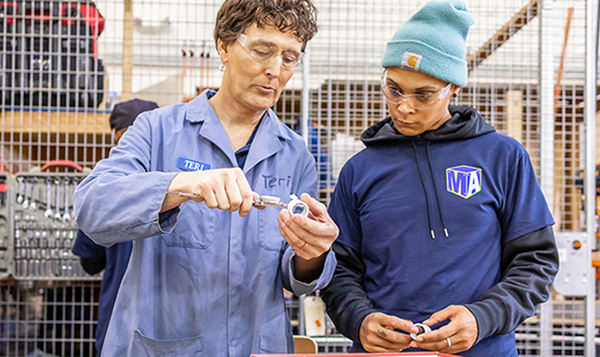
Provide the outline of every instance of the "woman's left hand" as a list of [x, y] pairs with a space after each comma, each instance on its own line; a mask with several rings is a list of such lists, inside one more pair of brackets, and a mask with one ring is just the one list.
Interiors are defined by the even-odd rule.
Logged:
[[325, 206], [307, 194], [302, 194], [301, 200], [307, 204], [309, 208], [309, 212], [308, 216], [304, 216], [297, 214], [292, 216], [287, 209], [281, 210], [278, 216], [278, 227], [283, 237], [295, 251], [297, 256], [307, 261], [320, 257], [329, 251], [340, 231], [329, 215]]

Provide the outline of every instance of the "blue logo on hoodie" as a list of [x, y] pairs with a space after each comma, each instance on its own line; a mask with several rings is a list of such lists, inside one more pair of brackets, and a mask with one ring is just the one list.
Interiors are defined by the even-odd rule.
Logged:
[[482, 183], [482, 169], [463, 165], [446, 169], [446, 182], [447, 190], [450, 192], [466, 199], [471, 197], [481, 191]]

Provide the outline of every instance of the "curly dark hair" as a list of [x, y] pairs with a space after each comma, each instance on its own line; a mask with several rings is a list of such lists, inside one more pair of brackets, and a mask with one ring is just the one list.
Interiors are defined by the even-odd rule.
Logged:
[[220, 39], [227, 44], [235, 40], [239, 34], [254, 23], [260, 28], [273, 25], [283, 32], [292, 32], [302, 43], [302, 51], [306, 44], [317, 33], [317, 10], [311, 0], [226, 0], [222, 5], [217, 15], [214, 32], [215, 44]]

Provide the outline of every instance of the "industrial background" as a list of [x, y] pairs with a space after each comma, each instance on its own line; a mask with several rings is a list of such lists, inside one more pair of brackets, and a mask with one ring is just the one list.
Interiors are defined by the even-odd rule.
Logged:
[[[98, 161], [108, 156], [113, 141], [107, 118], [116, 103], [136, 98], [154, 101], [163, 106], [189, 100], [206, 88], [219, 89], [221, 74], [213, 36], [214, 19], [222, 0], [116, 0], [78, 1], [0, 0], [0, 356], [95, 356], [94, 335], [101, 277], [86, 275], [70, 251], [77, 228], [70, 214], [70, 198], [77, 184]], [[596, 123], [597, 79], [597, 0], [465, 0], [476, 21], [468, 36], [469, 83], [452, 103], [473, 106], [499, 131], [516, 138], [527, 148], [556, 221], [555, 230], [561, 256], [561, 269], [549, 301], [517, 330], [519, 356], [596, 356], [596, 344], [600, 344], [596, 308], [599, 258], [595, 255], [600, 207], [596, 182], [598, 156]], [[363, 147], [359, 139], [361, 132], [387, 115], [379, 81], [382, 71], [380, 63], [387, 42], [400, 25], [427, 1], [423, 0], [314, 0], [319, 10], [319, 34], [308, 44], [306, 61], [299, 66], [274, 109], [281, 119], [304, 136], [315, 158], [319, 176], [320, 199], [327, 205], [343, 163]], [[320, 351], [343, 352], [351, 345], [324, 316], [319, 297], [289, 297], [288, 308], [297, 333], [314, 336]], [[322, 319], [321, 327], [312, 326], [315, 319]]]

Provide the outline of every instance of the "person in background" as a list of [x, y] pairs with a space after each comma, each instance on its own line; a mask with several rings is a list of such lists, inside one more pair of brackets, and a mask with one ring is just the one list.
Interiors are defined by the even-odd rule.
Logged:
[[[308, 126], [309, 145], [309, 150], [314, 157], [317, 164], [317, 172], [319, 180], [319, 188], [322, 189], [331, 185], [332, 185], [331, 167], [328, 161], [327, 155], [323, 149], [323, 145], [321, 141], [321, 136], [325, 134], [325, 130], [319, 130], [319, 124], [315, 122], [310, 122]], [[293, 130], [300, 135], [301, 133], [301, 129], [300, 125], [302, 118], [299, 116], [292, 126]]]
[[[108, 248], [96, 244], [84, 233], [79, 230], [72, 250], [74, 254], [80, 257], [80, 261], [85, 271], [92, 276], [104, 270], [103, 280], [101, 284], [99, 301], [96, 336], [96, 348], [100, 357], [104, 339], [110, 316], [112, 312], [117, 292], [128, 264], [133, 244], [129, 241], [115, 244]], [[157, 103], [136, 99], [116, 104], [109, 118], [110, 126], [114, 139], [114, 144], [118, 145], [120, 139], [130, 125], [132, 125], [137, 116], [143, 112], [158, 108]]]
[[[354, 341], [352, 351], [386, 352], [429, 350], [462, 356], [517, 357], [514, 330], [528, 317], [535, 314], [537, 306], [549, 298], [549, 289], [558, 270], [558, 257], [552, 227], [554, 223], [540, 188], [527, 152], [518, 141], [496, 132], [473, 107], [449, 106], [449, 100], [467, 84], [466, 37], [474, 19], [461, 0], [434, 0], [427, 3], [399, 28], [387, 45], [383, 60], [382, 86], [390, 116], [366, 130], [361, 138], [366, 147], [344, 165], [329, 207], [330, 215], [339, 227], [340, 234], [333, 247], [338, 259], [338, 266], [331, 283], [322, 293], [329, 314], [338, 329]], [[426, 330], [415, 323], [431, 326], [433, 331], [416, 336], [415, 340], [408, 334]]]
[[[325, 286], [330, 280], [336, 265], [335, 254], [329, 249], [339, 233], [324, 205], [315, 200], [317, 176], [314, 159], [301, 137], [285, 126], [270, 108], [277, 102], [284, 87], [301, 61], [306, 44], [316, 33], [316, 9], [310, 0], [225, 0], [218, 11], [214, 35], [224, 74], [219, 91], [206, 90], [190, 102], [164, 107], [139, 116], [107, 158], [99, 162], [91, 173], [77, 188], [74, 195], [74, 210], [78, 225], [95, 243], [106, 246], [133, 240], [131, 258], [118, 293], [102, 350], [102, 356], [248, 356], [254, 353], [277, 353], [294, 352], [291, 327], [284, 303], [283, 287], [297, 295], [310, 293]], [[286, 203], [292, 193], [299, 195], [309, 208], [308, 217], [272, 207], [253, 208], [254, 201], [262, 195], [279, 197]]]

